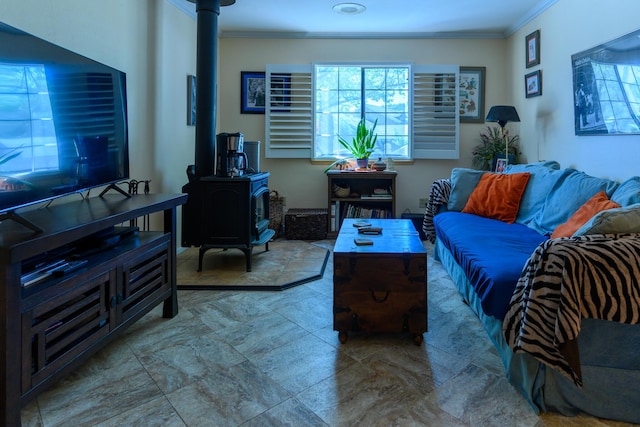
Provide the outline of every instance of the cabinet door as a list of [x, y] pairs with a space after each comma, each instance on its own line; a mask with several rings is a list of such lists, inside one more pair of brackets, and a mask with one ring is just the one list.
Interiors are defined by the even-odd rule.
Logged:
[[[110, 331], [110, 296], [115, 288], [113, 275], [106, 272], [82, 281], [68, 290], [60, 295], [33, 307], [22, 314], [22, 393], [26, 392], [37, 385], [76, 357]], [[70, 281], [79, 280], [72, 277]], [[64, 288], [62, 282], [59, 287]]]
[[144, 246], [135, 251], [127, 262], [123, 263], [118, 269], [120, 280], [116, 297], [116, 312], [118, 325], [132, 318], [137, 319], [171, 295], [170, 268], [169, 258], [170, 250], [168, 241], [151, 247]]

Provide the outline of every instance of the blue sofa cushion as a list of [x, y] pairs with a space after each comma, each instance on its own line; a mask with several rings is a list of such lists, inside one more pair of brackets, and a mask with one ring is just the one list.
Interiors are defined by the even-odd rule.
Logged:
[[619, 204], [623, 207], [635, 204], [640, 203], [640, 177], [634, 176], [621, 183], [620, 185], [611, 196], [611, 200]]
[[558, 225], [565, 223], [582, 205], [598, 192], [603, 191], [610, 197], [619, 185], [616, 181], [589, 176], [583, 172], [568, 168], [563, 170], [544, 199], [544, 205], [527, 225], [540, 234], [550, 235]]
[[558, 178], [562, 176], [559, 163], [555, 161], [547, 161], [538, 163], [509, 165], [504, 171], [509, 174], [526, 172], [530, 172], [530, 178], [520, 203], [520, 207], [515, 222], [526, 225], [530, 223], [538, 212], [544, 205], [545, 199], [544, 195], [548, 194]]
[[481, 178], [486, 172], [478, 170], [465, 168], [453, 168], [451, 176], [451, 183], [452, 187], [447, 206], [448, 211], [462, 211], [473, 191], [476, 187]]
[[437, 238], [451, 253], [457, 263], [461, 266], [479, 298], [484, 312], [501, 320], [505, 315], [512, 295], [519, 277], [526, 262], [537, 246], [548, 238], [523, 225], [515, 223], [509, 224], [501, 221], [464, 213], [450, 211], [436, 215], [433, 220]]

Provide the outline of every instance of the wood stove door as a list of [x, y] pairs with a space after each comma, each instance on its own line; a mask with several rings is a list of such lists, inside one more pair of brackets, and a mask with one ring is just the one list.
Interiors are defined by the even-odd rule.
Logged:
[[250, 218], [246, 213], [249, 209], [249, 199], [247, 195], [247, 186], [238, 182], [237, 185], [210, 185], [203, 200], [203, 222], [202, 227], [205, 238], [203, 244], [218, 245], [248, 245], [249, 236]]
[[261, 235], [268, 229], [269, 223], [269, 191], [265, 181], [265, 185], [260, 187], [252, 196], [252, 241], [261, 241]]

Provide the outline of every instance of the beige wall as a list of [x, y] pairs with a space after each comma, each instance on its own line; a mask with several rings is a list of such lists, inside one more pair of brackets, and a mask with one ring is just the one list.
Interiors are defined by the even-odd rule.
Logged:
[[[605, 7], [594, 0], [562, 0], [507, 39], [389, 40], [258, 39], [226, 38], [220, 39], [218, 132], [243, 132], [247, 140], [264, 140], [264, 115], [240, 115], [240, 71], [263, 71], [266, 63], [310, 63], [314, 61], [403, 61], [487, 67], [486, 109], [495, 104], [514, 103], [523, 122], [508, 125], [521, 135], [526, 160], [556, 159], [564, 166], [571, 166], [596, 175], [622, 179], [637, 173], [636, 161], [640, 156], [639, 136], [576, 137], [573, 133], [573, 108], [570, 55], [637, 29], [640, 3], [635, 0], [614, 0]], [[150, 179], [153, 192], [179, 192], [186, 181], [185, 168], [194, 161], [195, 128], [186, 125], [186, 75], [195, 73], [196, 22], [166, 1], [146, 0], [5, 0], [0, 3], [0, 20], [127, 73], [131, 175], [135, 179]], [[452, 167], [471, 165], [471, 151], [485, 125], [462, 123], [461, 128], [461, 159], [456, 161], [424, 160], [398, 165], [398, 213], [408, 209], [419, 213], [418, 199], [427, 196], [430, 183], [435, 179], [448, 176]], [[270, 186], [287, 197], [287, 207], [323, 207], [326, 203], [326, 177], [322, 172], [324, 167], [303, 159], [263, 159], [261, 168], [272, 173]], [[532, 69], [524, 68], [524, 37], [536, 29], [541, 29], [541, 65]], [[524, 98], [524, 74], [538, 68], [543, 70], [543, 96], [529, 99]]]
[[[558, 160], [563, 167], [573, 167], [594, 175], [621, 180], [640, 173], [637, 162], [640, 157], [640, 135], [619, 136], [575, 136], [574, 131], [574, 118], [571, 55], [611, 40], [640, 28], [640, 3], [636, 0], [612, 0], [604, 6], [602, 2], [594, 0], [561, 0], [509, 38], [508, 45], [509, 70], [515, 79], [508, 90], [513, 93], [512, 101], [517, 108], [521, 119], [519, 126], [524, 151], [530, 161], [549, 159]], [[529, 69], [525, 68], [525, 36], [538, 29], [541, 31], [541, 65]], [[539, 97], [526, 99], [524, 95], [524, 75], [538, 69], [542, 70], [543, 94]]]
[[[307, 64], [322, 61], [364, 61], [409, 62], [425, 64], [459, 64], [465, 66], [487, 66], [487, 106], [509, 101], [510, 94], [502, 90], [503, 84], [510, 77], [505, 68], [506, 40], [462, 40], [458, 39], [436, 40], [345, 40], [323, 39], [266, 39], [222, 38], [220, 43], [219, 106], [220, 131], [229, 132], [241, 131], [245, 136], [245, 140], [265, 140], [265, 115], [240, 114], [240, 71], [264, 71], [267, 63]], [[479, 135], [485, 124], [461, 124], [461, 159], [456, 161], [438, 160], [417, 160], [412, 163], [395, 163], [399, 172], [397, 180], [397, 213], [401, 213], [406, 209], [416, 212], [423, 212], [419, 207], [419, 198], [427, 197], [430, 184], [436, 179], [449, 176], [452, 168], [458, 166], [470, 167], [472, 149], [479, 141]], [[265, 159], [262, 146], [261, 169], [271, 172], [270, 187], [286, 197], [287, 208], [326, 207], [327, 181], [323, 171], [327, 165], [312, 164], [309, 159]]]

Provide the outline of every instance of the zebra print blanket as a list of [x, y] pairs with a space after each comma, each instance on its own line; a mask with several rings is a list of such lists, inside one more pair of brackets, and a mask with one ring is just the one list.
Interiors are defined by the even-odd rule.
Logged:
[[438, 179], [433, 183], [431, 187], [423, 221], [422, 227], [428, 241], [434, 243], [436, 239], [435, 229], [433, 223], [433, 217], [439, 212], [440, 205], [448, 203], [452, 185], [450, 179]]
[[509, 308], [503, 322], [503, 331], [507, 342], [514, 352], [527, 352], [543, 363], [555, 369], [582, 388], [582, 379], [577, 341], [582, 318], [593, 318], [631, 324], [640, 323], [640, 235], [636, 234], [620, 235], [595, 235], [547, 240], [536, 249], [529, 259], [516, 286]]

